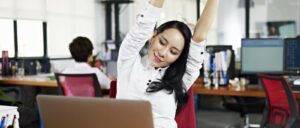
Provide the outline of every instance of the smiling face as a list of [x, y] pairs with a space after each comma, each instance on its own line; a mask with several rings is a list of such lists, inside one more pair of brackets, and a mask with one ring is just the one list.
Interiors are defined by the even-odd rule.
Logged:
[[177, 29], [171, 28], [169, 29], [167, 29], [161, 33], [157, 34], [154, 35], [150, 41], [150, 46], [148, 52], [148, 58], [151, 66], [155, 67], [156, 68], [161, 67], [165, 67], [170, 65], [176, 61], [179, 57], [184, 47], [184, 38], [182, 34]]

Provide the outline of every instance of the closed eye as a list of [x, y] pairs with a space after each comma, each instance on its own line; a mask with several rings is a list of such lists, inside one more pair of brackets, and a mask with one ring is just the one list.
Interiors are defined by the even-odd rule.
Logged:
[[159, 36], [159, 40], [162, 45], [167, 45], [168, 44], [168, 40], [164, 37], [163, 36]]
[[171, 54], [176, 55], [178, 55], [180, 53], [176, 50], [171, 50]]
[[166, 44], [163, 40], [159, 39], [160, 44], [164, 46], [167, 44], [167, 42]]

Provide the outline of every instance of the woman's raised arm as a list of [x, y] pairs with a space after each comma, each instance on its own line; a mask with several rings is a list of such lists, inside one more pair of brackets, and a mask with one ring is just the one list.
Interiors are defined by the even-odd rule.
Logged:
[[197, 22], [194, 32], [193, 37], [192, 37], [195, 42], [203, 42], [201, 41], [206, 40], [208, 32], [213, 22], [217, 11], [219, 0], [208, 0], [205, 7], [203, 12], [200, 18]]

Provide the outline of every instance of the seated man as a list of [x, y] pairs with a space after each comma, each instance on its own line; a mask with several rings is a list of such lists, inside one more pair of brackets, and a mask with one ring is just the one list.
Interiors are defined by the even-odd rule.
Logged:
[[69, 49], [71, 53], [72, 56], [76, 62], [76, 64], [72, 66], [65, 69], [62, 73], [71, 74], [78, 74], [95, 73], [99, 81], [100, 85], [102, 89], [109, 89], [111, 80], [102, 72], [97, 68], [93, 67], [92, 68], [89, 64], [93, 61], [92, 50], [93, 52], [93, 46], [91, 42], [88, 38], [84, 37], [76, 37], [69, 45]]

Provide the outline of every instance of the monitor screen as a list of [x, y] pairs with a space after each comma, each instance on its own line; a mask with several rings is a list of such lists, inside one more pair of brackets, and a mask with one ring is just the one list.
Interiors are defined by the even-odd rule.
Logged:
[[15, 51], [14, 47], [15, 49], [14, 42], [15, 44], [14, 35], [14, 20], [12, 19], [0, 19], [0, 58], [2, 58], [2, 56], [1, 54], [3, 50], [8, 51], [8, 54], [10, 58], [14, 57], [15, 55]]
[[284, 48], [283, 39], [242, 39], [241, 50], [241, 72], [245, 74], [258, 73], [283, 73], [284, 71], [284, 65], [283, 56]]
[[17, 57], [43, 57], [44, 55], [44, 45], [43, 26], [43, 21], [37, 20], [17, 20], [17, 37], [18, 53]]
[[299, 55], [300, 47], [300, 38], [288, 38], [290, 39], [285, 39], [284, 43], [284, 47], [285, 55], [284, 54], [285, 62], [285, 69], [288, 71], [295, 71], [299, 72], [300, 70], [300, 53]]

